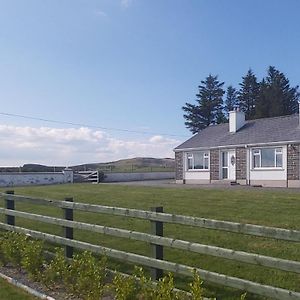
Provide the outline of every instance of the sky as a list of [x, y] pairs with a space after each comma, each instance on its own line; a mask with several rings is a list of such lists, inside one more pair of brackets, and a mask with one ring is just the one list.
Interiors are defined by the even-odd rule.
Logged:
[[[260, 79], [264, 76], [269, 65], [273, 65], [286, 74], [292, 85], [300, 85], [300, 24], [299, 19], [300, 1], [292, 0], [128, 0], [0, 0], [0, 166], [18, 166], [28, 163], [36, 163], [67, 166], [91, 162], [103, 162], [139, 156], [156, 157], [174, 157], [172, 149], [192, 135], [185, 127], [182, 108], [186, 102], [195, 103], [195, 95], [201, 81], [210, 74], [217, 75], [226, 85], [237, 86], [250, 67]], [[59, 123], [9, 116], [4, 114], [19, 115], [64, 122]]]

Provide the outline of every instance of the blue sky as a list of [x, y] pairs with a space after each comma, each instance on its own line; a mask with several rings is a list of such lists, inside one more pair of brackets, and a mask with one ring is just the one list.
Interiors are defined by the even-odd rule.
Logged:
[[[10, 150], [0, 152], [0, 164], [5, 165], [30, 162], [70, 164], [94, 161], [102, 161], [137, 156], [171, 156], [173, 147], [190, 135], [184, 124], [181, 107], [187, 102], [194, 102], [198, 84], [210, 73], [217, 76], [228, 85], [237, 86], [250, 66], [261, 79], [269, 65], [274, 65], [286, 74], [293, 85], [300, 84], [300, 29], [299, 20], [300, 2], [296, 0], [281, 1], [195, 0], [57, 0], [0, 0], [0, 86], [1, 112], [26, 115], [71, 122], [132, 130], [153, 132], [149, 135], [131, 134], [122, 132], [47, 123], [38, 121], [0, 116], [0, 143], [6, 148], [8, 138]], [[175, 134], [180, 136], [162, 136], [161, 133]]]

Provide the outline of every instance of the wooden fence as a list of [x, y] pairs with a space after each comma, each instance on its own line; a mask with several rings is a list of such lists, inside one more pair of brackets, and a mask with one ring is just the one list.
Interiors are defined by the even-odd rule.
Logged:
[[[225, 231], [269, 238], [300, 243], [300, 231], [223, 221], [187, 216], [164, 213], [162, 207], [152, 208], [152, 211], [148, 211], [73, 202], [73, 198], [67, 198], [63, 201], [17, 195], [12, 191], [0, 194], [5, 202], [5, 207], [0, 209], [0, 213], [5, 215], [5, 223], [0, 222], [0, 229], [18, 232], [31, 235], [32, 237], [65, 246], [67, 257], [71, 258], [73, 254], [73, 248], [87, 250], [123, 261], [146, 266], [151, 268], [153, 280], [162, 276], [164, 270], [187, 276], [192, 276], [193, 270], [196, 270], [204, 281], [238, 289], [270, 298], [284, 300], [300, 300], [300, 293], [251, 281], [181, 264], [163, 260], [163, 246], [222, 258], [271, 268], [300, 274], [300, 261], [294, 261], [213, 246], [165, 237], [163, 235], [163, 224], [167, 223], [185, 225], [209, 229]], [[152, 257], [145, 256], [92, 244], [72, 239], [74, 228], [100, 233], [111, 236], [126, 238], [150, 243], [152, 251]], [[73, 219], [73, 210], [136, 218], [151, 221], [152, 234], [74, 221]], [[16, 226], [15, 221], [16, 216], [50, 224], [59, 225], [64, 228], [64, 237], [41, 232]], [[15, 210], [15, 202], [27, 203], [57, 207], [64, 210], [64, 219]]]

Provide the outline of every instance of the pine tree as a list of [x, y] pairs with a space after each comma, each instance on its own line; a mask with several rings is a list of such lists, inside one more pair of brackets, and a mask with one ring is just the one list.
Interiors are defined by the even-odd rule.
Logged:
[[268, 90], [269, 88], [267, 83], [266, 82], [265, 78], [264, 77], [260, 83], [260, 85], [259, 94], [256, 102], [255, 111], [255, 118], [261, 118], [270, 117], [270, 105], [271, 107], [270, 98], [266, 95], [268, 94]]
[[[265, 93], [264, 97], [265, 97], [264, 101], [268, 104], [269, 108], [268, 116], [271, 117], [293, 114], [293, 113], [297, 112], [298, 106], [297, 101], [298, 103], [299, 97], [298, 86], [294, 87], [290, 87], [289, 79], [281, 72], [274, 67], [275, 66], [270, 66], [268, 70], [268, 74], [265, 80], [266, 84]], [[258, 102], [262, 101], [260, 98]]]
[[259, 93], [259, 84], [255, 75], [250, 68], [247, 73], [243, 78], [242, 76], [242, 83], [240, 83], [240, 89], [238, 93], [238, 98], [241, 111], [245, 112], [245, 115], [246, 119], [253, 119], [255, 115], [255, 105], [257, 101]]
[[215, 124], [224, 121], [223, 106], [223, 98], [224, 92], [223, 88], [224, 82], [219, 82], [217, 76], [210, 75], [203, 81], [201, 81], [201, 85], [198, 86], [200, 92], [196, 96], [196, 105], [188, 103], [182, 107], [185, 113], [184, 115], [186, 127], [190, 129], [192, 133], [196, 133], [203, 129], [211, 124]]
[[238, 102], [239, 104], [238, 98], [238, 94], [237, 90], [230, 85], [231, 86], [228, 86], [226, 94], [225, 107], [225, 111], [228, 115], [229, 111], [233, 111], [235, 107], [239, 105]]

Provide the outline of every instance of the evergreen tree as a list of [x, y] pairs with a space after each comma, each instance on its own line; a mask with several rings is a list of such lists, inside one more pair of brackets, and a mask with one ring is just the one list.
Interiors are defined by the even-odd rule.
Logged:
[[242, 76], [242, 83], [240, 83], [240, 89], [238, 93], [238, 98], [241, 111], [245, 112], [245, 115], [246, 119], [253, 119], [255, 115], [255, 105], [257, 101], [259, 93], [259, 84], [255, 75], [250, 68], [247, 73], [243, 78]]
[[226, 94], [225, 107], [225, 111], [228, 115], [229, 111], [233, 111], [235, 107], [239, 105], [238, 97], [238, 93], [237, 90], [230, 85], [231, 86], [228, 86]]
[[259, 118], [270, 117], [270, 105], [271, 107], [270, 98], [267, 96], [268, 92], [268, 85], [266, 82], [265, 78], [264, 77], [260, 84], [260, 86], [258, 98], [256, 102], [255, 111], [255, 118]]
[[290, 87], [289, 81], [287, 77], [273, 66], [270, 66], [268, 70], [268, 74], [266, 78], [262, 81], [261, 86], [262, 90], [258, 98], [257, 102], [256, 117], [272, 117], [284, 115], [289, 115], [297, 112], [298, 106], [299, 94], [298, 90], [298, 86], [294, 87]]
[[201, 85], [198, 86], [200, 92], [196, 96], [196, 105], [188, 103], [182, 107], [185, 113], [184, 115], [186, 127], [190, 129], [192, 133], [196, 133], [203, 129], [211, 124], [215, 124], [224, 121], [223, 106], [223, 98], [224, 92], [223, 88], [224, 82], [219, 82], [217, 76], [210, 75], [203, 81], [201, 81]]
[[216, 114], [216, 124], [226, 123], [228, 120], [225, 115], [222, 108], [218, 109], [218, 110]]

